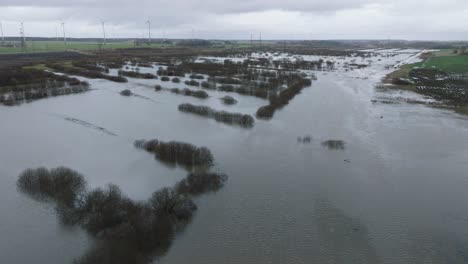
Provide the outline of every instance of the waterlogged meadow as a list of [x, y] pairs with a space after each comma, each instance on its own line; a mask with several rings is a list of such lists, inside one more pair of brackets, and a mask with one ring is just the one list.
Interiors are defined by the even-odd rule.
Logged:
[[116, 58], [47, 65], [49, 72], [64, 73], [74, 80], [90, 84], [86, 92], [34, 101], [23, 100], [14, 107], [0, 105], [2, 128], [0, 135], [0, 208], [4, 217], [0, 218], [2, 263], [30, 263], [45, 259], [49, 263], [191, 263], [321, 263], [356, 260], [360, 263], [464, 263], [468, 245], [464, 231], [468, 217], [465, 173], [468, 169], [464, 161], [468, 153], [468, 120], [451, 112], [408, 102], [429, 100], [411, 92], [393, 92], [375, 88], [392, 68], [412, 58], [419, 50], [367, 50], [363, 51], [323, 51], [288, 54], [278, 51], [192, 58]]

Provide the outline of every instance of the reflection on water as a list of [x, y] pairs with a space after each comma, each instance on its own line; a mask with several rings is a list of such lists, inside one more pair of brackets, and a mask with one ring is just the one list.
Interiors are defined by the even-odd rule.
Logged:
[[[411, 57], [417, 50], [393, 57], [375, 57], [371, 67], [351, 71], [317, 72], [317, 80], [297, 96], [270, 121], [257, 120], [253, 129], [245, 129], [178, 112], [177, 105], [185, 103], [208, 106], [214, 109], [253, 115], [267, 100], [208, 90], [210, 97], [201, 99], [154, 91], [155, 84], [160, 84], [165, 88], [185, 88], [184, 83], [164, 83], [157, 80], [130, 79], [129, 83], [114, 83], [104, 80], [90, 80], [92, 91], [83, 94], [53, 98], [15, 107], [0, 107], [1, 128], [0, 133], [0, 233], [0, 263], [68, 263], [85, 252], [94, 243], [79, 229], [64, 229], [57, 221], [52, 209], [20, 195], [15, 186], [17, 175], [27, 167], [48, 167], [67, 166], [87, 175], [90, 188], [102, 187], [110, 183], [118, 185], [131, 199], [146, 200], [154, 191], [166, 186], [172, 186], [185, 176], [185, 170], [155, 162], [153, 157], [133, 147], [133, 141], [143, 138], [157, 138], [164, 141], [178, 140], [208, 147], [216, 158], [216, 167], [231, 177], [222, 191], [197, 198], [199, 209], [193, 221], [175, 241], [162, 263], [266, 263], [466, 263], [468, 253], [468, 194], [467, 190], [468, 122], [465, 118], [450, 112], [407, 103], [394, 104], [372, 103], [376, 98], [389, 98], [385, 91], [377, 91], [373, 88], [386, 71], [385, 67]], [[104, 128], [118, 136], [110, 136], [100, 131], [55, 117], [50, 114], [65, 116]], [[319, 143], [336, 138], [346, 142], [346, 149], [331, 152]], [[119, 96], [119, 92], [125, 89], [149, 99]], [[219, 98], [231, 95], [239, 103], [227, 106]], [[411, 100], [419, 96], [400, 92], [397, 97], [411, 96]], [[307, 144], [298, 144], [298, 137], [307, 138]], [[358, 64], [369, 59], [355, 58]], [[155, 70], [141, 68], [142, 72]]]
[[319, 200], [316, 204], [316, 218], [318, 241], [320, 252], [319, 263], [381, 263], [375, 250], [370, 243], [367, 228], [356, 219], [351, 218], [325, 200]]

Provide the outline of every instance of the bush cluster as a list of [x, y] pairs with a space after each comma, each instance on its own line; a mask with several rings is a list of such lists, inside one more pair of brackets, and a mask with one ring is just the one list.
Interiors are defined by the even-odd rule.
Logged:
[[129, 71], [119, 70], [118, 73], [119, 76], [124, 76], [134, 78], [150, 79], [154, 79], [157, 77], [153, 74], [149, 73], [142, 73], [135, 71]]
[[274, 94], [269, 97], [269, 105], [263, 106], [258, 109], [256, 114], [258, 118], [263, 118], [267, 119], [273, 117], [275, 111], [283, 107], [288, 104], [290, 100], [292, 100], [295, 96], [301, 92], [303, 88], [311, 85], [311, 80], [300, 77], [296, 77], [295, 80], [287, 89], [283, 90], [277, 95]]
[[125, 78], [121, 76], [112, 76], [104, 74], [103, 73], [99, 71], [95, 71], [81, 68], [73, 67], [65, 67], [64, 65], [57, 63], [47, 63], [46, 66], [53, 69], [66, 74], [71, 75], [76, 75], [85, 77], [93, 79], [106, 79], [111, 81], [124, 83], [129, 81]]
[[89, 90], [89, 83], [64, 75], [57, 75], [46, 71], [31, 69], [12, 68], [0, 71], [0, 103], [8, 105], [13, 105], [23, 101], [35, 100], [52, 96], [56, 96], [84, 92]]
[[153, 257], [161, 256], [167, 251], [176, 232], [189, 222], [197, 208], [190, 196], [219, 190], [227, 180], [227, 176], [221, 174], [202, 172], [189, 174], [187, 178], [176, 184], [174, 188], [167, 188], [154, 192], [147, 201], [136, 202], [124, 196], [118, 186], [109, 185], [105, 188], [99, 188], [92, 190], [87, 190], [86, 181], [82, 175], [70, 169], [62, 167], [49, 170], [45, 168], [29, 169], [20, 174], [17, 184], [20, 191], [43, 201], [55, 202], [58, 216], [64, 224], [71, 224], [80, 226], [97, 239], [97, 245], [83, 256], [77, 259], [74, 263], [81, 264], [99, 263], [104, 264], [122, 263], [143, 264], [150, 263]]
[[244, 127], [253, 127], [254, 123], [254, 118], [249, 115], [238, 113], [232, 113], [224, 111], [218, 111], [206, 106], [196, 106], [188, 103], [179, 105], [178, 109], [182, 112], [195, 114], [197, 115], [214, 119], [219, 122], [221, 122], [232, 125], [238, 125]]
[[328, 140], [321, 143], [322, 145], [323, 146], [333, 150], [337, 149], [339, 150], [343, 150], [345, 147], [345, 142], [342, 140]]
[[119, 93], [123, 96], [130, 96], [134, 94], [128, 89], [124, 89], [126, 90], [123, 90]]
[[222, 100], [224, 104], [228, 105], [232, 105], [237, 104], [238, 101], [234, 98], [230, 96], [225, 96], [220, 99]]
[[160, 141], [155, 139], [149, 141], [141, 140], [135, 141], [135, 146], [138, 148], [144, 149], [149, 152], [154, 153], [156, 158], [161, 161], [170, 163], [172, 164], [188, 166], [211, 166], [213, 163], [213, 156], [211, 152], [208, 148], [204, 147], [197, 147], [191, 144], [187, 143], [174, 141], [166, 142]]
[[186, 85], [193, 86], [197, 87], [201, 85], [200, 84], [198, 81], [192, 80], [188, 80], [184, 82]]
[[187, 88], [183, 89], [175, 88], [171, 88], [170, 91], [177, 94], [182, 94], [188, 96], [197, 97], [195, 98], [205, 99], [209, 97], [208, 93], [202, 90], [191, 90]]
[[204, 76], [202, 75], [195, 74], [191, 74], [190, 77], [192, 79], [199, 79], [200, 80], [204, 79]]

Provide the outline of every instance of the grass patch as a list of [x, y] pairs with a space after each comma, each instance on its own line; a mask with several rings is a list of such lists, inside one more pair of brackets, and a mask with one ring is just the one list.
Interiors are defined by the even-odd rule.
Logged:
[[459, 56], [440, 56], [432, 57], [427, 60], [423, 62], [418, 63], [411, 65], [414, 67], [428, 68], [441, 70], [448, 73], [468, 73], [468, 55], [461, 55]]
[[28, 69], [39, 70], [52, 70], [49, 68], [44, 64], [35, 64], [37, 65], [27, 66], [23, 67], [23, 69], [28, 70]]

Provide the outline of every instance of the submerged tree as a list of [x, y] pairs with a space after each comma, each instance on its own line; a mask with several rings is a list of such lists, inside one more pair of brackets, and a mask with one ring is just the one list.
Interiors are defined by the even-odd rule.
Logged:
[[60, 167], [55, 169], [38, 168], [25, 170], [18, 178], [17, 185], [19, 190], [43, 201], [56, 202], [57, 215], [62, 220], [67, 218], [67, 224], [79, 225], [97, 240], [97, 245], [83, 256], [75, 260], [75, 264], [112, 264], [119, 263], [146, 264], [151, 262], [153, 258], [163, 255], [168, 249], [175, 234], [189, 222], [197, 208], [190, 196], [217, 190], [223, 186], [227, 176], [211, 173], [203, 173], [189, 174], [187, 178], [179, 183], [173, 188], [164, 188], [153, 193], [147, 201], [137, 202], [131, 200], [122, 193], [118, 186], [109, 185], [105, 188], [99, 188], [92, 190], [86, 190], [86, 181], [82, 175], [68, 168]]

